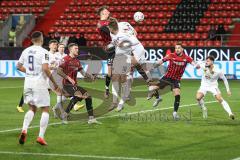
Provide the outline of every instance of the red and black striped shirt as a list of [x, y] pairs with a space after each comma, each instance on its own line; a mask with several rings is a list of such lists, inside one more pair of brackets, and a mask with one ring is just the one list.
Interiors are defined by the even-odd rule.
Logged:
[[107, 27], [109, 23], [109, 21], [107, 20], [100, 20], [97, 25], [97, 30], [100, 35], [101, 36], [105, 46], [106, 45], [107, 45], [111, 42], [111, 38], [109, 28]]
[[174, 80], [181, 80], [181, 78], [183, 74], [188, 63], [190, 63], [194, 60], [192, 58], [188, 56], [184, 53], [183, 52], [182, 56], [178, 56], [176, 53], [173, 53], [169, 54], [162, 59], [163, 61], [164, 62], [169, 61], [169, 63], [167, 71], [165, 75], [164, 76], [168, 78], [170, 78]]
[[[82, 70], [83, 69], [81, 64], [79, 60], [76, 58], [72, 58], [72, 57], [68, 55], [63, 58], [62, 63], [59, 67], [61, 67], [62, 68], [64, 73], [75, 81], [75, 84], [77, 84], [77, 75], [78, 71]], [[71, 84], [72, 83], [67, 80], [68, 79], [63, 79], [63, 85], [67, 84]]]

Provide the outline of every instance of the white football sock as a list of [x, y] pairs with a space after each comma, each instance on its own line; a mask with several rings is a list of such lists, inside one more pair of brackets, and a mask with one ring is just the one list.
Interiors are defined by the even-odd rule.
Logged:
[[66, 97], [64, 96], [57, 96], [57, 102], [55, 106], [54, 105], [54, 109], [60, 108], [59, 109], [61, 113], [64, 113], [64, 109], [63, 108], [62, 103], [66, 101]]
[[203, 98], [199, 100], [198, 103], [201, 109], [205, 109], [205, 106]]
[[113, 103], [118, 103], [119, 91], [119, 82], [117, 81], [113, 81], [112, 84], [112, 91], [113, 99]]
[[46, 129], [48, 125], [49, 117], [49, 113], [45, 112], [43, 112], [41, 118], [40, 122], [40, 126], [39, 137], [44, 138], [44, 136]]
[[125, 82], [121, 84], [121, 88], [122, 86], [121, 91], [121, 99], [119, 103], [119, 104], [123, 105], [126, 99], [126, 92], [128, 85], [127, 87], [127, 82]]
[[229, 107], [228, 103], [224, 100], [223, 99], [222, 103], [221, 103], [224, 109], [229, 115], [232, 114], [231, 108]]
[[133, 79], [132, 75], [128, 75], [127, 78], [126, 86], [127, 84], [126, 90], [127, 91], [123, 92], [127, 98], [128, 96], [129, 98], [130, 94], [132, 85]]
[[25, 131], [27, 134], [27, 130], [32, 121], [34, 116], [34, 112], [31, 110], [30, 110], [25, 114], [24, 118], [22, 131]]

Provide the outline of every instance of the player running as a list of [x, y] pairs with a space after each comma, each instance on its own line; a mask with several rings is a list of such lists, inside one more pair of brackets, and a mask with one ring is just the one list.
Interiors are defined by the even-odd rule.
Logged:
[[[90, 74], [86, 73], [83, 69], [81, 64], [77, 57], [79, 49], [78, 50], [78, 45], [74, 43], [70, 43], [68, 46], [69, 54], [63, 58], [62, 64], [58, 67], [57, 71], [60, 76], [63, 77], [63, 87], [64, 95], [67, 96], [72, 97], [72, 103], [70, 102], [66, 110], [65, 110], [67, 114], [69, 114], [74, 105], [79, 101], [83, 99], [85, 99], [86, 106], [89, 118], [88, 121], [89, 124], [95, 123], [99, 123], [94, 117], [92, 103], [92, 99], [88, 92], [83, 88], [77, 85], [77, 76], [78, 70], [85, 77], [87, 77], [93, 80], [94, 80], [94, 77]], [[67, 120], [67, 115], [65, 115], [64, 119]]]
[[[131, 62], [132, 45], [135, 45], [136, 41], [135, 43], [131, 38], [131, 35], [128, 34], [120, 31], [119, 24], [116, 19], [112, 18], [110, 18], [109, 24], [108, 26], [111, 33], [112, 43], [108, 46], [111, 47], [111, 45], [115, 46], [115, 57], [113, 61], [112, 74], [112, 86], [113, 102], [110, 108], [109, 107], [109, 111], [115, 108], [116, 108], [116, 111], [121, 111], [126, 100], [127, 85], [126, 82], [127, 78], [127, 74], [130, 72]], [[118, 102], [120, 87], [122, 88], [121, 91], [121, 97], [119, 103]]]
[[228, 114], [230, 118], [234, 120], [235, 119], [234, 115], [231, 110], [231, 109], [226, 101], [224, 100], [218, 87], [218, 80], [220, 77], [223, 81], [227, 91], [227, 93], [230, 97], [231, 95], [231, 93], [227, 79], [221, 70], [218, 70], [214, 65], [214, 59], [216, 59], [212, 56], [208, 56], [206, 59], [206, 60], [205, 64], [200, 65], [203, 72], [201, 83], [201, 85], [198, 91], [197, 90], [196, 98], [202, 110], [203, 114], [203, 118], [207, 118], [207, 109], [205, 106], [204, 102], [204, 98], [207, 92], [209, 92], [213, 94], [213, 95], [216, 99], [222, 105], [224, 109]]
[[108, 72], [106, 76], [105, 83], [105, 95], [104, 93], [105, 98], [108, 98], [109, 96], [109, 86], [111, 81], [112, 67], [113, 61], [115, 54], [115, 50], [114, 48], [110, 48], [106, 49], [106, 46], [111, 43], [111, 39], [110, 32], [107, 26], [108, 26], [109, 22], [110, 13], [107, 6], [103, 6], [98, 9], [97, 14], [99, 15], [100, 19], [97, 25], [97, 30], [100, 35], [101, 36], [104, 43], [105, 48], [107, 53], [107, 58]]
[[48, 90], [47, 79], [48, 77], [52, 82], [57, 93], [61, 91], [53, 78], [53, 77], [49, 69], [48, 62], [49, 64], [49, 58], [48, 51], [42, 48], [43, 40], [43, 36], [41, 32], [37, 31], [32, 33], [31, 38], [33, 45], [29, 47], [23, 51], [18, 63], [18, 70], [26, 73], [24, 85], [24, 102], [30, 106], [29, 111], [25, 114], [22, 131], [19, 138], [19, 143], [24, 144], [26, 140], [27, 133], [29, 125], [30, 125], [37, 110], [37, 108], [42, 108], [42, 113], [40, 123], [40, 128], [39, 135], [37, 139], [37, 143], [44, 145], [48, 145], [44, 139], [44, 135], [48, 124], [49, 119], [49, 115], [50, 97]]
[[[175, 52], [167, 55], [161, 60], [160, 60], [155, 64], [155, 68], [156, 67], [163, 64], [165, 62], [169, 61], [169, 63], [167, 71], [164, 76], [160, 79], [158, 85], [157, 83], [157, 87], [155, 84], [149, 87], [150, 93], [150, 98], [155, 94], [158, 94], [158, 92], [155, 92], [159, 89], [163, 89], [167, 86], [171, 86], [171, 89], [175, 98], [174, 105], [174, 107], [173, 118], [178, 121], [179, 117], [177, 113], [179, 108], [180, 100], [180, 81], [183, 74], [188, 63], [192, 64], [194, 67], [199, 68], [200, 66], [195, 63], [192, 58], [188, 56], [185, 54], [181, 43], [177, 43], [175, 46]], [[158, 101], [162, 98], [158, 95], [157, 95], [158, 99], [156, 100], [158, 105]], [[154, 105], [154, 107], [157, 106], [157, 105]]]

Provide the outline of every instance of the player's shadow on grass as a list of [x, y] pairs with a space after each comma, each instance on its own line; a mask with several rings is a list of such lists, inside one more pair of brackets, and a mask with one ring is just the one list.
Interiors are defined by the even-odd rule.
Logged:
[[[109, 112], [108, 108], [111, 106], [112, 102], [112, 95], [110, 95], [108, 99], [106, 99], [103, 97], [104, 93], [104, 91], [96, 90], [92, 88], [85, 87], [85, 88], [90, 94], [94, 99], [98, 99], [102, 100], [102, 102], [96, 106], [94, 106], [94, 113], [95, 117], [100, 117], [108, 113], [110, 113]], [[133, 89], [131, 93], [131, 99], [125, 103], [129, 105], [130, 106], [135, 106], [136, 104], [136, 98], [147, 98], [147, 94], [148, 94], [146, 82], [142, 80], [135, 80], [132, 87]], [[84, 120], [88, 118], [88, 116], [87, 112], [83, 112], [85, 113], [70, 113], [68, 120], [71, 121], [80, 120]], [[171, 87], [168, 86], [163, 89], [159, 90], [160, 94], [161, 95], [165, 94], [171, 91]], [[134, 91], [134, 88], [140, 86], [146, 86], [146, 91]], [[64, 105], [65, 108], [68, 105]], [[114, 112], [113, 110], [112, 112]], [[146, 100], [147, 102], [147, 99]]]

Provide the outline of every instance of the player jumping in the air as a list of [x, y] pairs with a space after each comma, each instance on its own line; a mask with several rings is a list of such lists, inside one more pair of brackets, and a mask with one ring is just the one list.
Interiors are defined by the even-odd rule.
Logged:
[[51, 80], [54, 86], [54, 90], [57, 92], [61, 92], [53, 77], [49, 69], [49, 58], [48, 51], [42, 48], [43, 40], [43, 36], [41, 32], [36, 31], [32, 33], [31, 37], [33, 45], [29, 47], [23, 51], [18, 63], [18, 69], [26, 74], [24, 85], [24, 102], [30, 106], [29, 111], [25, 115], [23, 123], [23, 127], [19, 139], [19, 143], [24, 144], [26, 140], [27, 133], [29, 125], [30, 125], [37, 110], [37, 108], [42, 108], [42, 113], [40, 121], [40, 128], [39, 135], [37, 139], [37, 142], [42, 145], [48, 145], [44, 139], [44, 135], [48, 124], [49, 119], [49, 115], [50, 97], [48, 90], [47, 77]]
[[130, 35], [131, 41], [134, 41], [135, 45], [132, 45], [131, 48], [132, 48], [131, 61], [132, 66], [130, 72], [127, 76], [127, 91], [125, 97], [126, 95], [127, 100], [131, 99], [130, 98], [130, 93], [131, 87], [133, 80], [133, 72], [135, 68], [141, 75], [147, 83], [151, 81], [152, 79], [150, 72], [148, 71], [146, 67], [145, 56], [145, 51], [144, 47], [138, 39], [136, 30], [127, 22], [118, 22], [119, 30], [119, 32], [126, 33]]
[[[116, 19], [112, 18], [110, 18], [109, 26], [108, 26], [111, 33], [111, 35], [112, 41], [110, 45], [114, 45], [115, 47], [115, 57], [113, 61], [112, 74], [112, 87], [113, 101], [112, 106], [108, 109], [110, 110], [114, 109], [117, 106], [116, 111], [121, 111], [123, 108], [124, 102], [126, 101], [127, 87], [128, 87], [126, 83], [127, 78], [127, 74], [129, 74], [131, 65], [131, 59], [132, 47], [136, 42], [131, 39], [132, 35], [130, 35], [127, 33], [121, 32], [119, 28], [119, 24]], [[121, 91], [121, 98], [118, 104], [118, 101], [120, 87], [122, 88]]]
[[[78, 70], [85, 77], [87, 77], [91, 79], [95, 79], [94, 78], [91, 74], [86, 73], [83, 69], [81, 64], [77, 57], [79, 49], [77, 44], [71, 42], [68, 46], [69, 54], [63, 58], [63, 60], [57, 71], [59, 75], [63, 77], [63, 92], [64, 90], [66, 96], [72, 97], [72, 103], [70, 102], [66, 110], [65, 110], [67, 114], [69, 114], [74, 105], [79, 101], [80, 101], [85, 98], [86, 106], [89, 118], [88, 123], [90, 124], [95, 123], [99, 123], [94, 117], [92, 103], [92, 98], [87, 91], [83, 88], [77, 85], [77, 76]], [[67, 119], [67, 115], [65, 115], [65, 120]]]
[[215, 68], [214, 63], [214, 59], [216, 59], [212, 56], [207, 56], [205, 64], [200, 65], [203, 71], [202, 79], [201, 81], [201, 85], [198, 91], [197, 90], [196, 98], [202, 110], [203, 114], [203, 118], [207, 118], [207, 109], [204, 104], [204, 97], [208, 91], [209, 92], [213, 94], [213, 95], [216, 99], [222, 105], [224, 109], [228, 114], [231, 119], [233, 119], [235, 118], [233, 113], [232, 113], [231, 109], [226, 101], [224, 100], [218, 87], [218, 80], [220, 77], [223, 81], [225, 85], [227, 92], [227, 93], [230, 97], [231, 93], [227, 79], [221, 70]]
[[[111, 39], [110, 32], [107, 26], [108, 26], [109, 22], [110, 13], [107, 6], [103, 6], [99, 8], [97, 12], [100, 17], [100, 19], [97, 25], [97, 30], [100, 35], [102, 38], [105, 48], [111, 41]], [[105, 98], [108, 98], [109, 96], [109, 86], [111, 81], [112, 67], [111, 68], [115, 54], [115, 49], [113, 48], [108, 48], [110, 49], [106, 49], [107, 55], [107, 56], [108, 74], [106, 75], [105, 86]]]
[[196, 64], [191, 57], [190, 57], [185, 54], [181, 43], [177, 43], [175, 46], [175, 52], [167, 55], [161, 60], [160, 60], [155, 64], [155, 68], [156, 67], [163, 64], [165, 62], [169, 61], [169, 63], [167, 71], [164, 76], [160, 79], [160, 82], [156, 85], [158, 86], [150, 86], [149, 89], [150, 90], [152, 94], [150, 96], [151, 98], [154, 94], [152, 93], [158, 93], [156, 90], [165, 88], [166, 86], [170, 85], [174, 96], [175, 97], [174, 106], [173, 118], [178, 121], [179, 117], [177, 113], [179, 107], [180, 101], [180, 81], [183, 74], [188, 63], [189, 63], [196, 67], [197, 68], [199, 68], [199, 65]]

